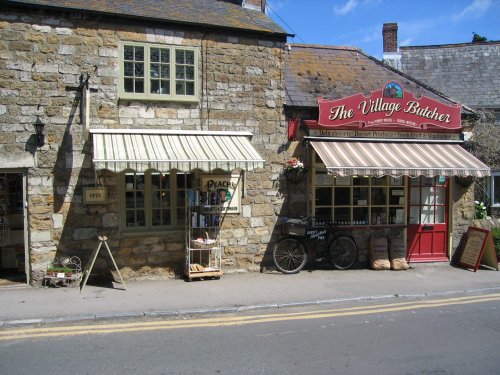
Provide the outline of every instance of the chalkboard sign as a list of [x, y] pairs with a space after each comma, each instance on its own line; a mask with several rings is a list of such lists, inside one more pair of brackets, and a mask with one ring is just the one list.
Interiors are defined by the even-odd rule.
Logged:
[[497, 270], [498, 272], [498, 263], [491, 233], [489, 230], [469, 226], [467, 234], [466, 241], [463, 247], [459, 262], [460, 265], [467, 268], [472, 268], [476, 272], [480, 264], [488, 266]]

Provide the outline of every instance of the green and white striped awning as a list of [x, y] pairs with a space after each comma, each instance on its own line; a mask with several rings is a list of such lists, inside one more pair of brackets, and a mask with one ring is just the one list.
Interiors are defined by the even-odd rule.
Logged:
[[198, 169], [208, 172], [217, 169], [225, 171], [231, 171], [236, 169], [251, 170], [264, 167], [264, 161], [250, 142], [252, 134], [248, 132], [200, 131], [182, 131], [142, 130], [91, 129], [93, 145], [93, 161], [96, 170], [109, 170], [115, 172], [130, 170], [141, 172], [151, 169], [166, 173], [171, 170], [186, 172]]
[[470, 176], [481, 177], [490, 175], [490, 168], [472, 155], [458, 144], [446, 143], [438, 143], [375, 141], [315, 141], [310, 142], [313, 147], [325, 165], [329, 174], [344, 176], [354, 175], [363, 176], [379, 176], [389, 175], [395, 177], [406, 175], [413, 177], [422, 175], [427, 177], [440, 176]]

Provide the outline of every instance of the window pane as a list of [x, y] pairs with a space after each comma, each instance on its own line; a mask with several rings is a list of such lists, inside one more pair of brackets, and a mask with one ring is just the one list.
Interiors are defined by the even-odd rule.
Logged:
[[500, 175], [495, 175], [492, 177], [493, 183], [492, 192], [493, 200], [493, 204], [498, 205], [500, 205]]
[[384, 177], [376, 178], [372, 178], [372, 185], [376, 185], [380, 186], [383, 185], [387, 185], [387, 179], [384, 175]]
[[185, 70], [186, 79], [189, 80], [194, 80], [194, 67], [187, 66]]
[[161, 62], [164, 63], [169, 63], [170, 57], [170, 51], [166, 49], [162, 49], [161, 52]]
[[124, 75], [130, 77], [131, 77], [135, 74], [133, 74], [134, 70], [134, 64], [130, 62], [125, 62], [124, 65]]
[[161, 94], [170, 94], [170, 88], [169, 81], [163, 80], [162, 79], [160, 83], [161, 87]]
[[132, 61], [134, 58], [134, 48], [131, 46], [124, 46], [124, 60], [127, 60]]
[[411, 187], [410, 189], [410, 193], [411, 197], [410, 200], [410, 204], [415, 205], [419, 205], [420, 203], [420, 188], [418, 187]]
[[124, 82], [124, 86], [125, 92], [134, 92], [134, 84], [133, 79], [125, 79]]
[[419, 224], [420, 214], [420, 207], [418, 206], [414, 207], [410, 207], [409, 222], [409, 224]]
[[184, 69], [182, 66], [176, 66], [176, 79], [181, 80], [185, 78], [185, 74]]
[[436, 208], [436, 212], [435, 223], [445, 223], [445, 206], [437, 206]]
[[185, 64], [192, 65], [194, 65], [194, 51], [190, 51], [186, 50], [185, 53]]
[[160, 92], [160, 82], [157, 80], [151, 80], [151, 93], [154, 93], [159, 94]]
[[371, 192], [371, 196], [372, 204], [375, 205], [384, 205], [387, 203], [386, 199], [385, 188], [372, 188]]
[[435, 198], [436, 204], [445, 204], [446, 200], [446, 189], [444, 188], [436, 188], [436, 200]]
[[170, 78], [170, 70], [168, 65], [161, 65], [161, 71], [160, 69], [161, 77], [166, 79]]
[[177, 64], [184, 64], [185, 62], [184, 55], [184, 51], [182, 50], [176, 50], [176, 60], [175, 60]]
[[419, 186], [420, 184], [420, 177], [415, 177], [417, 178], [410, 178], [410, 185], [413, 186]]
[[335, 188], [334, 193], [334, 204], [337, 205], [349, 205], [350, 203], [350, 190], [349, 186], [344, 188]]
[[135, 60], [138, 61], [144, 61], [144, 47], [135, 47]]
[[144, 75], [144, 64], [140, 63], [136, 63], [135, 66], [135, 76], [138, 77], [143, 77]]
[[144, 84], [143, 80], [136, 80], [135, 85], [135, 92], [138, 93], [144, 93]]
[[160, 50], [157, 48], [151, 48], [150, 51], [150, 56], [151, 62], [159, 62], [160, 58]]
[[371, 224], [374, 225], [382, 225], [387, 224], [387, 209], [384, 207], [373, 207], [371, 211]]
[[425, 204], [434, 204], [435, 200], [434, 197], [434, 188], [432, 187], [423, 187], [422, 190], [422, 203]]
[[334, 213], [334, 224], [339, 225], [351, 225], [350, 216], [350, 208], [335, 208]]
[[353, 190], [353, 205], [358, 206], [365, 206], [369, 204], [369, 200], [368, 198], [369, 194], [369, 190], [368, 188], [354, 187]]
[[187, 82], [186, 85], [186, 95], [194, 95], [194, 83], [190, 82]]
[[434, 223], [434, 206], [423, 206], [422, 205], [421, 210], [420, 224], [430, 224]]
[[150, 76], [153, 78], [158, 78], [160, 74], [160, 65], [158, 64], [151, 64], [150, 67]]
[[326, 187], [316, 188], [316, 194], [315, 201], [316, 205], [321, 206], [332, 205], [332, 188]]
[[182, 83], [177, 82], [176, 85], [176, 94], [179, 95], [184, 95], [185, 93], [184, 88], [184, 84]]

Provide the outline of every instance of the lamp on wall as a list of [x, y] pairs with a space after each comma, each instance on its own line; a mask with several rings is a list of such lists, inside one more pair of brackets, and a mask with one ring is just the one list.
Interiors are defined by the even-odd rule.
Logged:
[[35, 122], [33, 125], [35, 129], [35, 133], [37, 137], [37, 143], [38, 147], [42, 147], [44, 144], [44, 136], [43, 132], [45, 124], [40, 120], [39, 116], [38, 114]]

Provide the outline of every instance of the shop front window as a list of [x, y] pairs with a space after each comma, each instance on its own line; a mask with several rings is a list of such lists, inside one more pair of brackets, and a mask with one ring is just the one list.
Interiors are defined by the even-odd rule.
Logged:
[[314, 215], [317, 222], [331, 222], [335, 225], [387, 225], [404, 224], [405, 210], [405, 178], [393, 178], [386, 176], [380, 178], [355, 176], [339, 177], [328, 176], [325, 169], [320, 166], [315, 170], [314, 187]]
[[138, 231], [151, 231], [168, 228], [173, 228], [181, 226], [185, 224], [185, 202], [187, 189], [191, 188], [193, 178], [191, 174], [172, 173], [166, 174], [154, 171], [145, 173], [128, 172], [124, 174], [123, 198], [124, 202], [122, 213], [122, 225], [125, 231], [137, 232]]
[[492, 206], [496, 207], [500, 207], [500, 171], [497, 171], [492, 173], [491, 180], [491, 200]]

